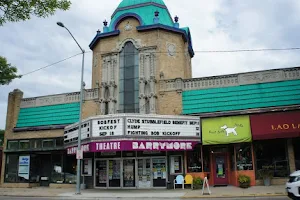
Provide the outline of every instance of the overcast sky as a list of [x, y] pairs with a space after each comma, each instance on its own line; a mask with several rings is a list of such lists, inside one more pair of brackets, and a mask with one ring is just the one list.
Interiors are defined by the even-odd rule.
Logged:
[[[299, 33], [300, 17], [300, 0], [164, 0], [172, 16], [178, 15], [180, 19], [180, 27], [189, 26], [191, 31], [195, 56], [193, 60], [193, 77], [199, 77], [278, 68], [300, 66], [300, 51], [260, 52], [234, 53], [200, 53], [196, 51], [213, 50], [251, 49], [300, 47]], [[18, 67], [20, 74], [23, 74], [81, 52], [67, 32], [56, 25], [56, 21], [62, 21], [72, 32], [84, 49], [90, 50], [88, 46], [98, 30], [103, 28], [103, 22], [106, 18], [109, 22], [111, 14], [122, 0], [73, 0], [70, 10], [66, 12], [57, 12], [54, 16], [44, 19], [33, 18], [29, 21], [16, 23], [7, 23], [0, 27], [0, 55], [5, 56], [9, 62]], [[30, 97], [60, 93], [78, 91], [79, 89], [81, 62], [81, 55], [41, 71], [25, 76], [21, 79], [13, 81], [9, 86], [0, 86], [0, 128], [4, 129], [5, 125], [7, 106], [7, 97], [9, 92], [17, 88], [24, 92], [24, 97]], [[88, 52], [85, 64], [85, 76], [86, 88], [90, 88], [91, 82], [92, 54]]]

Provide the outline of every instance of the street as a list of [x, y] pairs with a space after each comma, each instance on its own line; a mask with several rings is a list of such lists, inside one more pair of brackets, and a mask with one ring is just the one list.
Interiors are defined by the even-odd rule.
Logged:
[[[289, 198], [285, 197], [258, 197], [244, 198], [240, 198], [241, 197], [237, 198], [198, 198], [198, 200], [200, 199], [203, 200], [220, 200], [218, 199], [227, 200], [289, 200]], [[0, 196], [0, 200], [54, 200], [75, 199], [73, 198], [50, 198], [32, 197], [18, 197], [4, 196]], [[87, 198], [85, 199], [106, 200], [141, 200], [139, 199], [147, 200], [147, 198], [103, 198], [99, 197], [100, 198]], [[156, 200], [166, 200], [166, 198], [156, 198], [154, 199]], [[172, 200], [181, 200], [180, 198], [176, 199], [172, 198]], [[155, 198], [148, 198], [150, 200], [151, 200]], [[195, 199], [188, 199], [191, 200], [197, 200]], [[76, 198], [79, 199], [81, 198]]]

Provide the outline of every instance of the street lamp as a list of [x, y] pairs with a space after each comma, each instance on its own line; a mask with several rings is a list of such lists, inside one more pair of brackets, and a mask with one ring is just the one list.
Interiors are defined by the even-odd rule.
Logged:
[[[67, 27], [61, 22], [57, 22], [57, 25], [61, 27], [66, 29], [70, 34], [80, 49], [82, 53], [82, 67], [81, 72], [80, 91], [80, 103], [79, 120], [78, 139], [78, 149], [77, 147], [78, 153], [81, 151], [81, 133], [82, 115], [81, 117], [82, 112], [83, 94], [83, 90], [84, 84], [83, 80], [84, 70], [84, 60], [85, 52], [81, 47], [77, 41]], [[80, 194], [80, 178], [81, 164], [81, 160], [79, 159], [77, 159], [77, 173], [76, 190], [76, 194]]]

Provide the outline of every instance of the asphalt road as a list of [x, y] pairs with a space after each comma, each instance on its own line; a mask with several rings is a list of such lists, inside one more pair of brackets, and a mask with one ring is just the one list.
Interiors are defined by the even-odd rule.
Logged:
[[[261, 198], [257, 197], [258, 198], [215, 198], [211, 198], [203, 199], [205, 198], [193, 199], [188, 199], [191, 200], [221, 200], [219, 199], [226, 200], [289, 200], [289, 198], [285, 197], [265, 197]], [[61, 200], [65, 199], [67, 200], [71, 198], [44, 198], [26, 197], [16, 197], [4, 196], [0, 196], [0, 200]], [[95, 200], [138, 200], [141, 198], [134, 198], [136, 199], [130, 198], [95, 198]], [[156, 198], [155, 200], [166, 200], [165, 198], [163, 199], [158, 199]], [[143, 198], [142, 200], [146, 200], [148, 199], [147, 198]], [[154, 200], [155, 199], [149, 198], [148, 200]], [[182, 200], [180, 199], [171, 199], [174, 200]]]

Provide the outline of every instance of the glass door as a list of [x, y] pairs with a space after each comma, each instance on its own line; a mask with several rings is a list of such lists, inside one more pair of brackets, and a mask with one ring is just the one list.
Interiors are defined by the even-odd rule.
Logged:
[[109, 160], [108, 174], [109, 182], [109, 187], [121, 187], [121, 183], [120, 172], [121, 169], [120, 168], [121, 164], [120, 166], [120, 160]]
[[95, 184], [96, 187], [107, 187], [107, 161], [105, 160], [97, 160], [96, 163], [95, 169], [96, 173], [94, 174], [96, 174], [95, 179], [96, 179]]
[[135, 187], [135, 159], [124, 159], [123, 162], [123, 187]]
[[166, 171], [166, 158], [154, 158], [152, 159], [152, 163], [153, 181], [153, 187], [166, 187], [167, 172]]
[[146, 158], [148, 159], [138, 159], [138, 164], [137, 162], [138, 170], [138, 187], [141, 188], [150, 188], [151, 186], [151, 173], [150, 158]]

